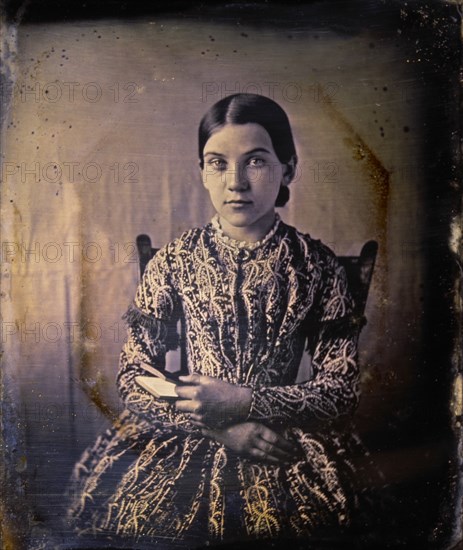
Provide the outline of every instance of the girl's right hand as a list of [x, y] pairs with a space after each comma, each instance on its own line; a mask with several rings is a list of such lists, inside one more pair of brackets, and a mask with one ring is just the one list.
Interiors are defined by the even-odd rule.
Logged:
[[266, 461], [277, 464], [294, 461], [302, 450], [273, 430], [258, 422], [244, 422], [227, 427], [223, 429], [203, 429], [202, 433], [240, 454], [250, 459]]

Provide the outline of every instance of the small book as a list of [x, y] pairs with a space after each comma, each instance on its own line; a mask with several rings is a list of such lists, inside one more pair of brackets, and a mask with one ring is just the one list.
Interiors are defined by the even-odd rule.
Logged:
[[147, 372], [160, 379], [169, 381], [177, 385], [181, 385], [181, 381], [177, 378], [183, 373], [179, 372], [172, 373], [170, 372], [163, 372], [159, 370], [151, 365], [144, 362], [140, 363], [140, 367]]
[[163, 379], [159, 377], [147, 376], [136, 376], [135, 379], [136, 383], [142, 388], [156, 397], [161, 399], [170, 400], [174, 400], [179, 398], [175, 391], [176, 384], [168, 380]]

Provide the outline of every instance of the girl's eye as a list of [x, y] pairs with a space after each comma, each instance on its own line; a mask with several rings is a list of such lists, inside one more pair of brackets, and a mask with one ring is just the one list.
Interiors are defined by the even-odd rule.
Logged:
[[215, 169], [218, 170], [224, 170], [226, 167], [226, 163], [224, 160], [220, 159], [212, 159], [207, 163]]
[[265, 161], [263, 159], [259, 158], [252, 158], [248, 160], [248, 165], [252, 167], [260, 167], [264, 165], [265, 163]]

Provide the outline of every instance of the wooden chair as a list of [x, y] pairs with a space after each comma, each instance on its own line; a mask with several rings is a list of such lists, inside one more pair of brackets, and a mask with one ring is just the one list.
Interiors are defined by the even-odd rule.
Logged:
[[[366, 319], [364, 315], [370, 284], [372, 277], [377, 254], [378, 246], [377, 241], [367, 241], [362, 249], [359, 256], [338, 256], [339, 263], [345, 268], [348, 281], [349, 288], [355, 303], [355, 308], [353, 317], [360, 332], [366, 323]], [[152, 247], [150, 236], [143, 234], [137, 236], [136, 242], [139, 260], [139, 269], [140, 279], [143, 274], [147, 264], [157, 251], [158, 249]], [[180, 369], [181, 373], [188, 373], [187, 366], [186, 348], [185, 343], [186, 339], [185, 324], [183, 319], [181, 319], [179, 332], [180, 336]], [[170, 329], [176, 330], [177, 326]]]
[[364, 315], [370, 285], [373, 274], [378, 248], [378, 243], [372, 240], [366, 242], [362, 248], [359, 256], [338, 256], [338, 261], [344, 268], [346, 272], [349, 288], [355, 303], [354, 316], [359, 320], [360, 330], [366, 323], [366, 319]]

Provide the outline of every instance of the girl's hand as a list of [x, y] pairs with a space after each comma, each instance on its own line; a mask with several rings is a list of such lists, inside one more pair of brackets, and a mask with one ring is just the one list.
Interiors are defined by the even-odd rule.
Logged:
[[278, 464], [294, 460], [302, 452], [295, 445], [276, 432], [260, 423], [256, 422], [244, 422], [220, 430], [216, 429], [202, 429], [203, 434], [213, 439], [240, 454], [246, 457]]
[[176, 401], [175, 406], [178, 411], [189, 413], [193, 423], [202, 428], [211, 427], [217, 427], [240, 422], [246, 419], [250, 409], [252, 389], [239, 386], [214, 378], [197, 374], [178, 377], [186, 385], [176, 386], [176, 392], [180, 399]]

